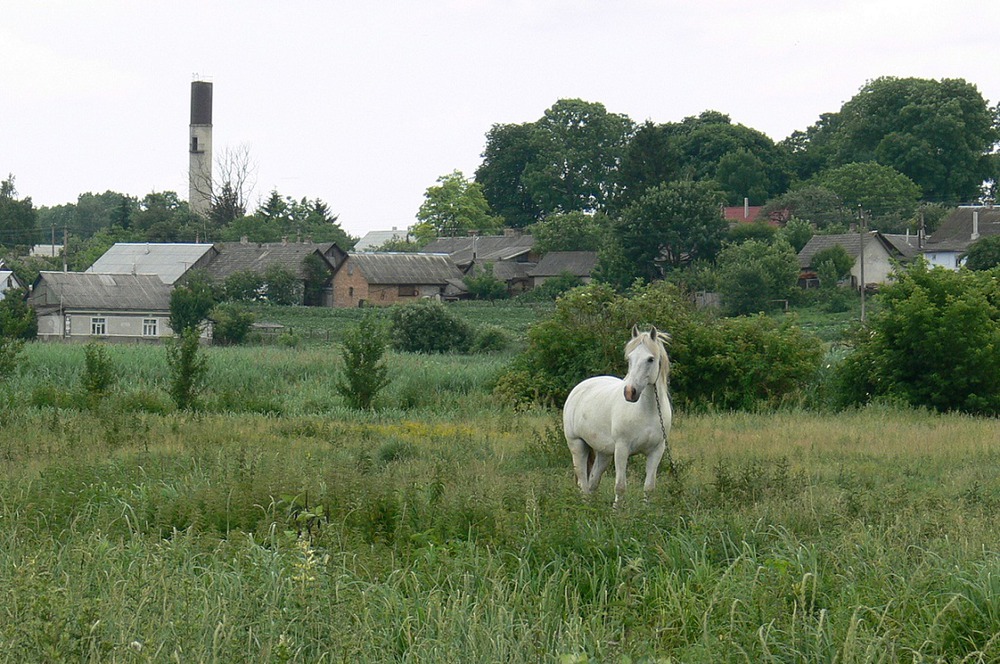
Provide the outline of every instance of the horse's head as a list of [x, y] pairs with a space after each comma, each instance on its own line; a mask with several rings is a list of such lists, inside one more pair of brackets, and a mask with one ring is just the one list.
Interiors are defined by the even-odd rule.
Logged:
[[669, 339], [669, 336], [652, 327], [649, 332], [639, 332], [638, 327], [633, 327], [631, 340], [625, 346], [625, 356], [629, 366], [628, 372], [624, 379], [624, 396], [627, 401], [634, 403], [638, 401], [643, 390], [648, 386], [654, 384], [662, 377], [665, 382], [669, 369], [669, 359], [664, 346], [664, 341]]

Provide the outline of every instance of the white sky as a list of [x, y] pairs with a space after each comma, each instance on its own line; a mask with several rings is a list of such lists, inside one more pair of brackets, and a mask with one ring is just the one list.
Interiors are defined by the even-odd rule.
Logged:
[[410, 225], [428, 187], [455, 168], [472, 177], [492, 124], [535, 121], [560, 98], [582, 98], [639, 121], [674, 122], [712, 108], [777, 140], [814, 123], [822, 112], [835, 112], [869, 80], [882, 76], [966, 79], [993, 105], [1000, 101], [1000, 3], [965, 0], [767, 0], [395, 0], [231, 1], [201, 0], [1, 0], [0, 17], [0, 179], [12, 172], [20, 196], [31, 196], [36, 206], [75, 202], [79, 193], [112, 190], [138, 196], [171, 189], [186, 199], [190, 86], [196, 72], [214, 83], [213, 140], [215, 151], [246, 144], [258, 165], [256, 200], [275, 188], [283, 195], [324, 199], [350, 234]]

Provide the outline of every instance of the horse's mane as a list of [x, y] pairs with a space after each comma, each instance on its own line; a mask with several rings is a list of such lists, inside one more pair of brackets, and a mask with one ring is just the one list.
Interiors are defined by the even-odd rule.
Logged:
[[640, 344], [644, 344], [648, 350], [659, 358], [659, 371], [657, 382], [663, 381], [666, 385], [668, 381], [670, 366], [670, 360], [664, 344], [664, 340], [670, 340], [670, 335], [664, 332], [656, 331], [656, 338], [652, 337], [651, 333], [647, 331], [632, 337], [625, 347], [625, 353], [626, 357]]

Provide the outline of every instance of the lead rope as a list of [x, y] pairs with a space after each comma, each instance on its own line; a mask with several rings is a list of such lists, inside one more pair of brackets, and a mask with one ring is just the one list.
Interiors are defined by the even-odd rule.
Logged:
[[673, 460], [667, 432], [664, 423], [662, 410], [656, 384], [654, 382], [654, 395], [656, 398], [657, 409], [665, 446], [665, 453], [667, 460], [669, 471], [672, 477], [677, 478], [677, 470]]

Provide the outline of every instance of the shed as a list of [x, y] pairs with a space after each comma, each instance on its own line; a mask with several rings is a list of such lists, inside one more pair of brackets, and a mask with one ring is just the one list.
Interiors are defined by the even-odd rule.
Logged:
[[410, 253], [376, 253], [352, 252], [336, 269], [333, 279], [333, 306], [346, 307], [369, 305], [389, 305], [425, 298], [439, 298], [459, 295], [462, 289], [462, 273], [447, 254]]

